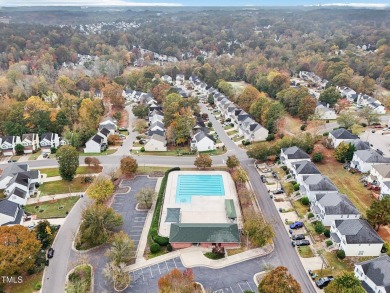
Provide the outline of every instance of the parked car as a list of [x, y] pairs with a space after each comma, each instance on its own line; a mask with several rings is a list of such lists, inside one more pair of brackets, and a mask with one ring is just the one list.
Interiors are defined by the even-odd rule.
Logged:
[[260, 176], [260, 177], [263, 183], [266, 183], [267, 181], [265, 176], [263, 175]]
[[317, 287], [321, 289], [325, 288], [332, 280], [334, 280], [333, 276], [327, 276], [329, 277], [325, 277], [320, 279], [315, 282]]
[[293, 247], [298, 246], [306, 246], [310, 245], [310, 244], [309, 240], [299, 240], [297, 241], [292, 241], [292, 245]]
[[297, 221], [291, 224], [290, 225], [290, 229], [295, 229], [302, 228], [303, 226], [303, 222]]
[[128, 129], [124, 127], [121, 127], [117, 129], [120, 131], [127, 131]]
[[274, 190], [272, 193], [276, 195], [277, 194], [281, 194], [285, 192], [281, 189], [277, 189], [278, 190]]
[[54, 249], [53, 248], [49, 248], [47, 254], [47, 258], [53, 258], [54, 254]]
[[8, 163], [17, 162], [17, 160], [11, 160], [13, 159], [9, 160], [8, 159]]
[[308, 270], [308, 272], [312, 279], [313, 281], [318, 275], [317, 274], [310, 270]]
[[277, 179], [278, 177], [276, 172], [272, 171], [272, 176]]
[[46, 158], [50, 155], [48, 153], [44, 153], [43, 156], [43, 158]]
[[119, 137], [122, 138], [126, 138], [126, 136], [122, 134], [119, 134]]
[[296, 235], [292, 235], [292, 240], [301, 240], [305, 239], [305, 235], [301, 234], [294, 234]]

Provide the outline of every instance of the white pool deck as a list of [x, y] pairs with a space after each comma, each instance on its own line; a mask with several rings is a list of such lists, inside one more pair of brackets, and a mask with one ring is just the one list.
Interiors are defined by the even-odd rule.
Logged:
[[[242, 225], [242, 216], [236, 190], [235, 185], [229, 173], [224, 171], [174, 171], [169, 174], [166, 188], [159, 229], [159, 235], [169, 237], [171, 223], [165, 223], [167, 212], [167, 208], [181, 208], [180, 223], [232, 223], [232, 221], [226, 217], [225, 204], [225, 199], [233, 199], [237, 216], [236, 222], [241, 229]], [[179, 175], [221, 175], [225, 193], [225, 196], [192, 196], [191, 203], [176, 203], [176, 193], [178, 178]]]

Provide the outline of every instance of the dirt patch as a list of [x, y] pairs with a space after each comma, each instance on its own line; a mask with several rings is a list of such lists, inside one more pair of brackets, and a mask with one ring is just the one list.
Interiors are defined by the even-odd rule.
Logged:
[[378, 232], [379, 235], [384, 241], [389, 242], [390, 242], [390, 228], [386, 226], [381, 226]]
[[122, 127], [127, 128], [129, 125], [129, 117], [128, 113], [124, 108], [121, 112], [121, 118], [119, 122], [119, 127]]

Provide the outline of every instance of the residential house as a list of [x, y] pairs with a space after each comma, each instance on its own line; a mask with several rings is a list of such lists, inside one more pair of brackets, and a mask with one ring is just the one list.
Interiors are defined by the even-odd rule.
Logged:
[[164, 82], [171, 84], [173, 83], [173, 81], [172, 77], [168, 75], [165, 75], [161, 77], [161, 80]]
[[360, 139], [356, 139], [352, 141], [351, 144], [354, 145], [356, 151], [357, 150], [367, 150], [371, 149], [370, 145], [367, 141], [363, 141]]
[[18, 204], [11, 201], [5, 199], [0, 201], [0, 226], [20, 224], [22, 219], [23, 211], [19, 205]]
[[149, 130], [147, 134], [149, 137], [154, 136], [152, 135], [156, 134], [160, 136], [165, 136], [165, 131], [159, 130]]
[[21, 143], [24, 147], [24, 152], [25, 154], [30, 153], [32, 153], [38, 150], [40, 145], [39, 143], [39, 139], [38, 134], [34, 133], [31, 133], [27, 134], [23, 134]]
[[315, 115], [317, 119], [322, 120], [332, 120], [337, 119], [337, 115], [334, 109], [328, 107], [323, 105], [324, 104], [319, 103], [315, 109]]
[[303, 177], [309, 175], [322, 174], [313, 162], [306, 160], [302, 160], [304, 161], [298, 161], [291, 164], [292, 168], [291, 166], [290, 172], [298, 184], [302, 184], [303, 182]]
[[385, 114], [386, 112], [386, 110], [383, 104], [381, 104], [381, 102], [374, 98], [368, 95], [363, 94], [359, 94], [357, 98], [357, 104], [364, 107], [365, 106], [370, 107], [376, 115], [377, 114]]
[[247, 121], [243, 122], [239, 127], [238, 131], [240, 136], [244, 136], [244, 139], [252, 142], [257, 141], [265, 141], [268, 135], [269, 131], [256, 122], [252, 119], [248, 117]]
[[153, 123], [150, 126], [150, 130], [152, 131], [156, 130], [165, 131], [164, 125], [161, 121], [157, 121]]
[[180, 85], [183, 84], [184, 84], [185, 78], [186, 77], [182, 74], [177, 74], [176, 77], [176, 84]]
[[362, 282], [362, 285], [366, 292], [385, 293], [390, 292], [390, 257], [387, 255], [381, 255], [383, 256], [355, 264], [354, 272], [356, 277]]
[[280, 158], [281, 163], [286, 165], [288, 169], [292, 169], [292, 163], [305, 160], [310, 161], [311, 159], [309, 155], [297, 146], [292, 146], [294, 147], [284, 148], [281, 149]]
[[350, 167], [358, 170], [363, 173], [371, 172], [370, 171], [372, 166], [376, 164], [385, 164], [390, 163], [390, 158], [383, 157], [383, 156], [376, 151], [372, 149], [367, 149], [369, 150], [359, 150], [354, 153], [352, 160], [350, 164]]
[[42, 153], [49, 153], [51, 152], [51, 148], [58, 148], [60, 144], [59, 141], [59, 137], [57, 133], [45, 133], [41, 136], [40, 145]]
[[206, 134], [204, 131], [200, 130], [194, 135], [191, 141], [191, 149], [196, 150], [199, 152], [213, 150], [215, 150], [215, 142], [214, 138]]
[[378, 164], [376, 165], [372, 165], [370, 173], [370, 176], [367, 177], [368, 181], [379, 186], [381, 190], [380, 198], [381, 198], [386, 195], [390, 195], [390, 164]]
[[107, 148], [107, 139], [110, 133], [110, 130], [103, 128], [102, 130], [95, 135], [90, 138], [85, 144], [84, 153], [101, 153], [101, 152], [106, 150]]
[[[159, 111], [153, 111], [155, 112], [152, 112], [156, 114], [150, 115], [148, 119], [149, 119], [149, 123], [150, 125], [156, 122], [160, 122], [163, 123], [164, 119], [164, 117], [162, 113]], [[159, 112], [161, 113], [156, 113], [157, 112]]]
[[146, 144], [144, 145], [145, 151], [167, 151], [167, 142], [164, 136], [159, 135], [157, 134], [153, 134]]
[[2, 171], [0, 175], [0, 189], [3, 190], [5, 189], [13, 177], [17, 174], [21, 172], [26, 172], [29, 170], [29, 166], [27, 164], [23, 164], [11, 163], [12, 164], [8, 164]]
[[316, 195], [319, 194], [323, 194], [339, 192], [336, 186], [330, 181], [330, 179], [320, 174], [316, 174], [314, 175], [306, 175], [302, 177], [303, 181], [301, 185], [300, 186], [301, 194], [304, 194], [309, 198], [310, 202], [314, 200]]
[[114, 132], [113, 133], [117, 131], [117, 121], [111, 118], [112, 117], [107, 117], [105, 120], [100, 123], [99, 124], [98, 130], [105, 128], [109, 130]]
[[341, 142], [345, 142], [348, 143], [353, 141], [359, 138], [357, 135], [354, 135], [349, 131], [344, 128], [339, 128], [329, 133], [329, 136], [328, 136], [331, 141], [333, 147], [336, 148]]
[[357, 97], [356, 93], [357, 92], [352, 89], [348, 87], [343, 86], [341, 87], [337, 86], [336, 88], [338, 89], [340, 93], [343, 98], [347, 98], [349, 102], [355, 102], [355, 98]]
[[1, 148], [4, 156], [11, 156], [15, 155], [15, 147], [17, 144], [21, 144], [21, 141], [19, 136], [4, 136], [3, 138], [2, 136], [2, 141]]
[[324, 226], [331, 226], [333, 221], [337, 220], [350, 219], [359, 219], [361, 215], [359, 211], [345, 195], [337, 193], [329, 193], [327, 194], [316, 194], [313, 201], [311, 203], [311, 210], [317, 219], [322, 222]]
[[346, 256], [379, 256], [384, 242], [366, 220], [360, 219], [347, 219], [345, 220], [336, 220], [332, 223], [331, 228], [331, 238], [333, 242], [337, 248], [345, 251]]
[[26, 205], [28, 198], [37, 192], [37, 187], [41, 182], [41, 176], [39, 170], [33, 170], [31, 171], [21, 172], [16, 174], [9, 182], [6, 187], [4, 193], [7, 197], [7, 200], [11, 201], [20, 205]]

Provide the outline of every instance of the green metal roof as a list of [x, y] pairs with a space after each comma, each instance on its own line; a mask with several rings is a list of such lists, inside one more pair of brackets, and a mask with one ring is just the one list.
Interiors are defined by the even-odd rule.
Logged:
[[226, 199], [225, 202], [225, 209], [227, 218], [232, 219], [238, 218], [237, 217], [236, 212], [233, 199]]
[[183, 223], [172, 223], [171, 225], [170, 234], [169, 238], [171, 243], [179, 243], [183, 242], [188, 243], [240, 243], [240, 236], [237, 224], [223, 223], [225, 224], [205, 224], [201, 223], [197, 224]]
[[180, 221], [180, 208], [167, 208], [167, 215], [165, 221], [166, 222], [175, 223], [179, 223]]

